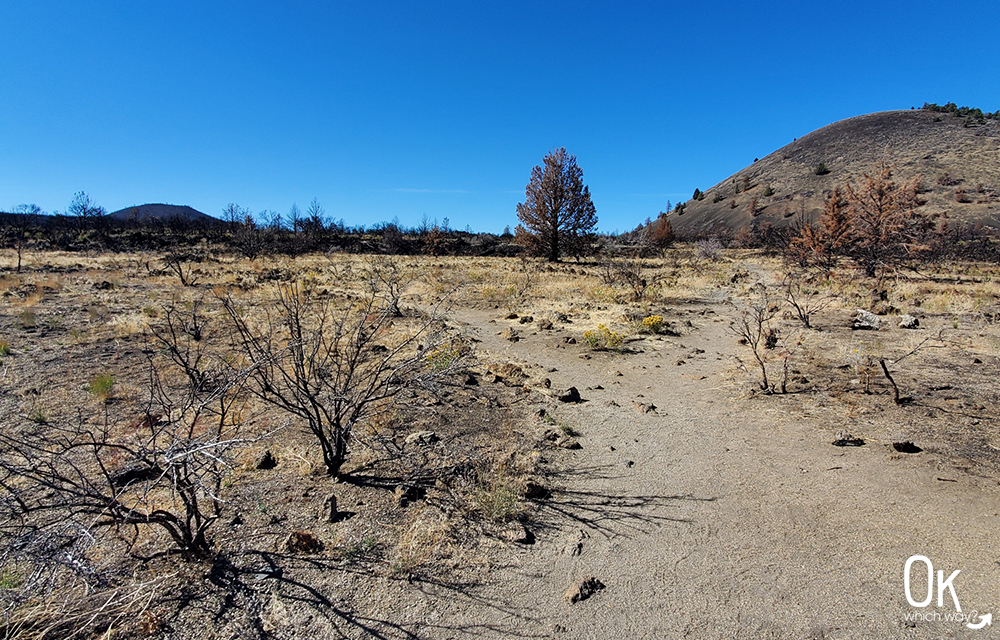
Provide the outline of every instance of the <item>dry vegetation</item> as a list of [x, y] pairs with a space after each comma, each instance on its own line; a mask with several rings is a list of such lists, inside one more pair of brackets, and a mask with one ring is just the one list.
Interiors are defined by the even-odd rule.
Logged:
[[[507, 340], [536, 334], [585, 356], [627, 360], [633, 352], [676, 346], [703, 321], [733, 324], [729, 396], [738, 401], [778, 403], [785, 416], [820, 416], [858, 438], [913, 443], [984, 475], [999, 471], [1000, 266], [974, 263], [938, 264], [907, 276], [889, 275], [876, 286], [845, 263], [800, 272], [763, 253], [681, 245], [653, 257], [565, 264], [501, 258], [323, 256], [248, 260], [208, 251], [196, 262], [174, 256], [59, 253], [31, 253], [15, 274], [17, 256], [4, 255], [0, 280], [0, 397], [3, 419], [3, 569], [0, 575], [5, 638], [285, 636], [307, 622], [351, 636], [392, 623], [378, 593], [387, 582], [417, 580], [453, 585], [470, 583], [506, 562], [505, 548], [530, 542], [533, 517], [553, 481], [547, 475], [577, 441], [580, 425], [562, 423], [545, 375], [530, 362], [510, 362], [476, 345], [463, 330], [464, 321], [488, 316]], [[852, 331], [850, 316], [858, 308], [878, 313], [882, 329]], [[901, 313], [917, 317], [919, 329], [897, 328]]]

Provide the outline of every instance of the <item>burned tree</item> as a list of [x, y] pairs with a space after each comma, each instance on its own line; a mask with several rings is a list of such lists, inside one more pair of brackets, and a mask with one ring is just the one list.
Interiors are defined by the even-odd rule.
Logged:
[[557, 261], [563, 254], [580, 255], [597, 224], [596, 210], [591, 200], [589, 189], [582, 181], [582, 171], [576, 163], [576, 157], [568, 154], [564, 147], [548, 153], [543, 160], [543, 166], [536, 166], [532, 169], [530, 181], [526, 188], [526, 201], [517, 205], [517, 214], [521, 223], [516, 229], [516, 241], [534, 255], [545, 256], [551, 261]]

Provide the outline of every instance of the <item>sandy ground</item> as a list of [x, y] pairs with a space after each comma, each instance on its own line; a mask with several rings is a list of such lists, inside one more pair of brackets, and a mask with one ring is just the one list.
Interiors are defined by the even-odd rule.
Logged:
[[[485, 585], [463, 589], [416, 583], [388, 617], [417, 637], [716, 638], [947, 638], [998, 637], [990, 626], [978, 631], [943, 616], [956, 614], [949, 590], [943, 593], [945, 606], [911, 607], [904, 593], [904, 564], [911, 555], [925, 555], [946, 578], [955, 570], [962, 571], [952, 582], [963, 613], [1000, 613], [1000, 555], [996, 533], [1000, 517], [1000, 491], [995, 480], [964, 474], [928, 453], [896, 454], [887, 443], [847, 449], [830, 445], [837, 431], [817, 420], [788, 418], [780, 397], [739, 398], [724, 378], [737, 347], [719, 307], [717, 314], [698, 315], [704, 307], [691, 307], [694, 327], [684, 337], [645, 341], [640, 354], [596, 353], [582, 360], [581, 349], [559, 348], [559, 340], [540, 332], [513, 344], [499, 338], [495, 314], [463, 311], [460, 317], [483, 351], [499, 358], [539, 365], [555, 387], [577, 386], [586, 402], [557, 407], [557, 416], [580, 430], [583, 449], [562, 455], [552, 466], [553, 494], [537, 515], [535, 544], [514, 547], [508, 568], [493, 573]], [[563, 596], [574, 579], [596, 576], [607, 588], [571, 606]], [[912, 569], [914, 600], [925, 600], [927, 565], [918, 562]], [[641, 413], [636, 402], [654, 403], [656, 412]], [[908, 614], [926, 614], [929, 620], [906, 620]]]

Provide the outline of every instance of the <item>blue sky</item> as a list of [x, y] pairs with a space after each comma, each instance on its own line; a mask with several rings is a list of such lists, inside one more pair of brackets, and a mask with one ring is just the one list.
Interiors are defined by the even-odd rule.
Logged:
[[283, 2], [82, 2], [35, 0], [0, 4], [0, 208], [33, 202], [47, 211], [65, 210], [75, 191], [83, 190], [109, 211], [146, 202], [186, 204], [217, 217], [227, 203], [286, 213], [294, 202], [304, 209], [317, 197], [330, 215], [355, 226], [394, 219], [414, 226], [424, 215], [486, 232], [514, 226], [531, 168], [551, 149], [564, 146], [579, 159], [604, 231], [628, 230], [672, 201], [679, 202], [817, 127], [862, 113], [951, 101], [992, 111], [1000, 109], [1000, 4], [994, 0], [953, 5], [913, 1], [736, 3], [732, 2]]

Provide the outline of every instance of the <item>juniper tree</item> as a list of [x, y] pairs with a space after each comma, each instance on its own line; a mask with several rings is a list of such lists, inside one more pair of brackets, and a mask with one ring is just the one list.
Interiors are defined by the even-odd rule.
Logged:
[[517, 205], [517, 214], [521, 223], [516, 229], [516, 241], [533, 254], [545, 256], [551, 261], [557, 261], [563, 254], [580, 255], [597, 224], [596, 210], [591, 200], [589, 189], [582, 181], [582, 171], [577, 164], [575, 155], [569, 155], [564, 147], [548, 153], [543, 159], [543, 165], [532, 168], [530, 181], [526, 188], [526, 201]]

